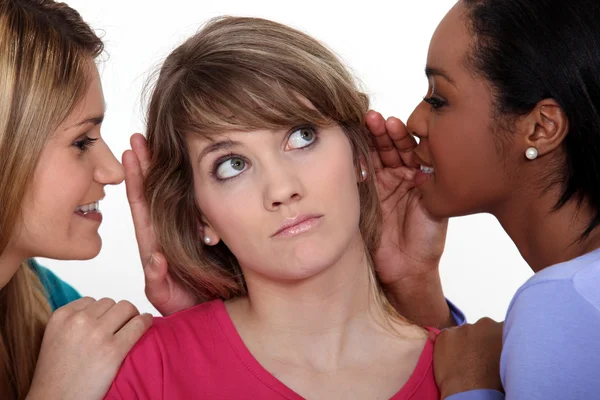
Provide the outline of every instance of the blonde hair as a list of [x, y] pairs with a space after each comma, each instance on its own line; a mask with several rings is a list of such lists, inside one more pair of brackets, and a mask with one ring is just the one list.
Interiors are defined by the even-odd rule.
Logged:
[[[64, 4], [48, 0], [0, 0], [0, 172], [0, 254], [6, 250], [21, 214], [21, 204], [30, 184], [40, 154], [51, 134], [72, 110], [85, 93], [89, 80], [89, 62], [103, 51], [102, 43], [76, 11]], [[39, 279], [25, 261], [0, 293], [0, 385], [8, 389], [10, 398], [21, 399], [27, 395], [35, 367], [45, 326], [50, 314], [50, 307]]]
[[[168, 56], [162, 66], [149, 103], [147, 133], [151, 162], [145, 182], [145, 193], [150, 204], [152, 222], [169, 263], [169, 272], [202, 300], [234, 297], [245, 293], [245, 284], [236, 258], [222, 242], [215, 246], [201, 246], [203, 239], [198, 227], [201, 215], [194, 198], [192, 169], [184, 137], [185, 132], [207, 136], [230, 130], [281, 129], [308, 123], [318, 126], [340, 125], [348, 137], [354, 154], [357, 174], [360, 170], [359, 159], [367, 168], [369, 177], [375, 176], [369, 157], [368, 134], [364, 119], [369, 106], [368, 97], [360, 91], [349, 72], [332, 52], [308, 35], [276, 22], [255, 18], [223, 17], [212, 20]], [[361, 212], [360, 230], [368, 252], [371, 256], [378, 244], [381, 210], [374, 182], [371, 178], [359, 183]], [[299, 96], [311, 103], [299, 102]]]

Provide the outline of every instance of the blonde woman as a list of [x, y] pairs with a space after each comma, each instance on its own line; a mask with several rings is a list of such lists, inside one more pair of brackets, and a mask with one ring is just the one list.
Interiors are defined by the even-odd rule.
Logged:
[[185, 398], [262, 399], [435, 399], [439, 398], [432, 371], [433, 333], [412, 324], [396, 313], [385, 298], [372, 263], [379, 240], [382, 215], [371, 162], [365, 118], [369, 103], [340, 61], [317, 41], [284, 25], [260, 19], [228, 17], [214, 20], [166, 57], [151, 97], [148, 118], [148, 146], [151, 156], [145, 183], [154, 227], [173, 277], [197, 296], [210, 301], [167, 318], [158, 319], [127, 357], [108, 394], [107, 399], [181, 399]]
[[[100, 132], [105, 107], [99, 75], [94, 60], [103, 50], [102, 43], [76, 11], [64, 4], [46, 0], [0, 0], [0, 345], [0, 399], [97, 399], [103, 397], [127, 352], [152, 322], [149, 315], [141, 315], [131, 303], [102, 299], [80, 298], [75, 290], [35, 262], [35, 256], [80, 260], [95, 257], [102, 247], [98, 231], [102, 217], [97, 204], [104, 196], [104, 186], [122, 183], [124, 175], [122, 167], [103, 141]], [[155, 276], [149, 276], [149, 296], [163, 312], [173, 306], [168, 284]], [[184, 307], [179, 296], [177, 308]]]

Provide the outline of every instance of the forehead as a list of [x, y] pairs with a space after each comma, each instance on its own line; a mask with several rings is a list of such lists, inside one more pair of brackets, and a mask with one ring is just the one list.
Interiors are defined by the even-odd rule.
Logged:
[[105, 111], [105, 102], [100, 77], [95, 65], [87, 75], [87, 86], [86, 91], [70, 113], [61, 124], [58, 129], [58, 132], [71, 130], [73, 127], [89, 118], [102, 116]]
[[462, 67], [465, 54], [469, 48], [471, 38], [466, 26], [466, 9], [459, 1], [446, 15], [442, 20], [436, 29], [432, 37], [429, 48], [427, 62], [429, 66], [443, 69], [449, 71], [456, 71]]

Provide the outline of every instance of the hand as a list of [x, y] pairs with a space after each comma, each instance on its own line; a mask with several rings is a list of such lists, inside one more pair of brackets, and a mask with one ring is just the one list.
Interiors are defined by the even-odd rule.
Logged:
[[378, 112], [368, 111], [366, 118], [367, 125], [372, 134], [371, 159], [375, 168], [375, 179], [383, 214], [383, 225], [381, 241], [374, 258], [377, 273], [389, 301], [400, 314], [421, 325], [442, 328], [456, 324], [451, 314], [443, 294], [438, 267], [444, 249], [448, 220], [436, 220], [429, 216], [422, 204], [420, 192], [415, 187], [413, 182], [417, 166], [413, 160], [413, 150], [417, 144], [404, 125], [399, 119], [391, 117], [386, 121]]
[[123, 163], [125, 170], [125, 178], [127, 195], [131, 211], [142, 264], [145, 277], [145, 292], [148, 299], [159, 312], [165, 316], [192, 307], [198, 303], [197, 299], [185, 290], [180, 284], [173, 280], [168, 271], [168, 264], [157, 242], [150, 217], [150, 209], [143, 193], [143, 180], [149, 165], [150, 160], [145, 138], [138, 133], [131, 136], [131, 144], [132, 150], [127, 150], [123, 155]]
[[429, 216], [422, 204], [420, 193], [414, 186], [413, 181], [417, 166], [412, 159], [413, 151], [417, 144], [400, 119], [391, 117], [386, 120], [377, 112], [369, 111], [366, 117], [367, 125], [372, 134], [373, 144], [371, 151], [371, 159], [375, 168], [378, 193], [381, 200], [384, 221], [381, 241], [374, 259], [380, 281], [384, 284], [392, 284], [407, 277], [413, 277], [429, 273], [434, 269], [437, 274], [437, 268], [444, 249], [448, 219], [436, 220]]
[[140, 315], [136, 307], [126, 301], [116, 302], [105, 298], [97, 301], [88, 297], [76, 300], [59, 309], [52, 315], [46, 328], [31, 388], [26, 399], [59, 399], [63, 400], [100, 399], [104, 397], [117, 373], [120, 366], [128, 352], [143, 334], [152, 325], [152, 317], [148, 314]]
[[498, 323], [488, 318], [484, 318], [473, 324], [469, 324], [444, 330], [437, 336], [434, 352], [434, 370], [436, 382], [440, 390], [441, 400], [453, 394], [476, 389], [492, 389], [503, 391], [500, 375], [500, 359], [502, 347], [502, 337], [503, 323]]

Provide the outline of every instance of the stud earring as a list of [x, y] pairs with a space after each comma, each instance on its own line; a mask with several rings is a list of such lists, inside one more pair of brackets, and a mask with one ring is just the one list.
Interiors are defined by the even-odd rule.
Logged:
[[367, 171], [364, 169], [362, 169], [361, 172], [362, 179], [365, 180], [367, 176]]
[[538, 151], [535, 147], [531, 147], [526, 150], [525, 155], [527, 159], [532, 160], [536, 159], [538, 156]]
[[207, 235], [204, 239], [204, 242], [208, 245], [210, 245], [212, 241], [213, 240], [209, 237]]

